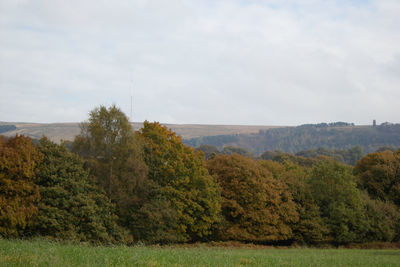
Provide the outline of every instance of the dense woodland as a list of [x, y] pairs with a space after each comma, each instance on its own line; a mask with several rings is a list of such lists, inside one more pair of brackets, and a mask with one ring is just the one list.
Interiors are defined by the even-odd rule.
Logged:
[[[35, 144], [28, 137], [16, 136], [6, 140], [0, 136], [0, 238], [23, 238], [40, 236], [51, 239], [103, 244], [170, 243], [220, 241], [236, 241], [266, 244], [340, 244], [370, 242], [395, 242], [400, 240], [400, 150], [383, 150], [362, 156], [361, 147], [355, 147], [348, 150], [332, 150], [324, 149], [304, 151], [296, 155], [277, 151], [266, 151], [260, 159], [243, 149], [228, 146], [221, 150], [212, 146], [203, 146], [196, 150], [183, 144], [181, 138], [170, 130], [158, 123], [145, 122], [143, 128], [137, 132], [133, 131], [126, 116], [115, 106], [107, 108], [102, 106], [92, 111], [87, 122], [82, 123], [80, 135], [76, 137], [69, 150], [66, 146], [53, 143], [45, 137]], [[321, 136], [335, 129], [320, 127]], [[319, 143], [316, 132], [308, 138]], [[304, 132], [311, 132], [306, 126]], [[365, 140], [359, 141], [367, 145]]]
[[371, 153], [383, 147], [400, 147], [400, 124], [383, 123], [376, 126], [356, 126], [353, 124], [340, 122], [330, 123], [310, 124], [292, 127], [275, 128], [261, 131], [257, 134], [247, 134], [208, 136], [184, 140], [184, 143], [193, 147], [197, 147], [206, 144], [216, 146], [219, 150], [226, 146], [239, 147], [243, 148], [259, 156], [266, 151], [282, 151], [288, 153], [296, 153], [304, 150], [317, 149], [322, 147], [333, 150], [346, 150], [350, 148], [358, 146], [362, 148], [364, 153]]

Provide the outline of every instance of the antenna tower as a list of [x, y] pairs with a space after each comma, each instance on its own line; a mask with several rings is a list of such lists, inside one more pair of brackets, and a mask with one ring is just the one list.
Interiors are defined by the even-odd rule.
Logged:
[[130, 83], [130, 87], [129, 85], [130, 89], [130, 121], [132, 124], [133, 120], [133, 69], [131, 72]]

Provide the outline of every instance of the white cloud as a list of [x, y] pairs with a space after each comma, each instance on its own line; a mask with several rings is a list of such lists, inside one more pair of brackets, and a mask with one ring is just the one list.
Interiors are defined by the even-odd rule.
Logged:
[[134, 119], [139, 122], [145, 119], [173, 123], [268, 124], [281, 125], [340, 120], [368, 124], [372, 119], [397, 122], [400, 74], [400, 17], [400, 1], [377, 1], [312, 0], [302, 1], [198, 1], [190, 0], [158, 1], [14, 1], [0, 2], [0, 121], [80, 121], [86, 118], [88, 111], [99, 104], [117, 104], [129, 115], [131, 90], [134, 97]]

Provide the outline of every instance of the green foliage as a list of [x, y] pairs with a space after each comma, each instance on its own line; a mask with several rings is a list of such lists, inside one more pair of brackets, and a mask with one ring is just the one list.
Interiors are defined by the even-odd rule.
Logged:
[[236, 154], [237, 154], [249, 157], [255, 157], [254, 154], [253, 154], [247, 150], [243, 148], [230, 146], [226, 146], [222, 148], [221, 154], [231, 155]]
[[282, 164], [277, 162], [267, 160], [263, 160], [259, 162], [265, 168], [269, 170], [273, 174], [274, 178], [282, 181], [287, 185], [290, 192], [296, 205], [296, 209], [299, 215], [299, 220], [291, 224], [293, 235], [294, 242], [312, 244], [327, 242], [329, 238], [329, 230], [325, 222], [321, 217], [321, 212], [312, 195], [309, 183], [310, 177], [309, 168], [304, 168], [297, 164], [287, 161]]
[[359, 145], [365, 153], [370, 153], [381, 147], [385, 146], [400, 147], [400, 124], [385, 124], [375, 127], [369, 126], [355, 126], [351, 124], [335, 123], [330, 124], [303, 125], [295, 127], [289, 127], [273, 128], [261, 131], [257, 134], [239, 134], [229, 135], [207, 136], [185, 140], [186, 144], [196, 147], [205, 144], [213, 145], [220, 149], [225, 146], [233, 146], [243, 148], [257, 155], [259, 155], [268, 150], [272, 151], [279, 150], [289, 153], [295, 153], [304, 150], [316, 149], [322, 147], [337, 150], [345, 150]]
[[[211, 234], [213, 224], [218, 221], [218, 214], [220, 209], [219, 192], [218, 187], [213, 178], [209, 175], [205, 166], [204, 157], [204, 153], [195, 153], [193, 149], [182, 144], [181, 138], [172, 131], [162, 126], [158, 123], [150, 123], [146, 121], [141, 133], [145, 143], [145, 161], [149, 169], [149, 179], [153, 182], [157, 189], [154, 194], [158, 196], [159, 202], [154, 203], [146, 208], [148, 218], [154, 217], [155, 211], [159, 210], [165, 207], [168, 212], [160, 217], [167, 219], [167, 222], [159, 222], [160, 227], [166, 227], [161, 224], [165, 223], [173, 226], [172, 229], [176, 228], [174, 239], [179, 241], [196, 240], [203, 240], [209, 237]], [[174, 211], [176, 214], [177, 221], [170, 220]], [[170, 236], [170, 233], [166, 233], [165, 236]]]
[[148, 190], [150, 193], [147, 198], [142, 198], [143, 200], [132, 213], [131, 226], [132, 232], [136, 239], [146, 243], [175, 243], [184, 241], [183, 236], [178, 234], [181, 228], [179, 224], [178, 217], [179, 215], [177, 210], [172, 205], [172, 201], [168, 200], [162, 193], [161, 188], [157, 188], [157, 186], [153, 186], [152, 190]]
[[7, 143], [0, 135], [0, 236], [7, 237], [18, 237], [29, 234], [38, 211], [37, 206], [40, 197], [38, 188], [35, 184], [36, 173], [38, 165], [42, 159], [42, 155], [34, 146], [28, 137], [20, 136], [16, 136], [7, 140]]
[[147, 168], [143, 160], [143, 154], [142, 145], [139, 139], [133, 130], [126, 116], [121, 110], [114, 106], [108, 108], [101, 106], [90, 112], [89, 122], [81, 124], [81, 133], [75, 139], [72, 147], [73, 151], [77, 153], [85, 159], [87, 168], [107, 194], [111, 201], [116, 204], [117, 212], [121, 222], [124, 226], [129, 227], [132, 215], [130, 212], [138, 200], [135, 192], [138, 188], [147, 184]]
[[296, 156], [301, 156], [309, 158], [315, 158], [323, 156], [332, 158], [339, 162], [347, 164], [352, 165], [354, 166], [359, 159], [363, 156], [363, 152], [362, 147], [358, 146], [349, 149], [343, 150], [333, 150], [325, 148], [312, 149], [308, 150], [301, 151], [296, 153]]
[[60, 240], [88, 241], [96, 243], [113, 243], [126, 241], [126, 234], [117, 226], [113, 208], [105, 194], [94, 185], [93, 181], [89, 178], [89, 174], [83, 167], [83, 161], [77, 156], [66, 150], [65, 146], [52, 143], [46, 138], [42, 138], [39, 143], [38, 148], [45, 156], [39, 168], [37, 183], [40, 189], [41, 199], [39, 206], [39, 211], [36, 223], [36, 230], [38, 234]]
[[328, 225], [333, 242], [338, 243], [360, 242], [364, 239], [368, 225], [367, 219], [365, 216], [365, 205], [360, 192], [357, 188], [355, 179], [352, 173], [352, 168], [331, 160], [321, 162], [312, 168], [310, 184], [312, 195], [321, 210], [321, 215]]
[[265, 151], [261, 156], [262, 159], [271, 160], [284, 164], [286, 163], [290, 163], [294, 164], [299, 165], [306, 168], [310, 168], [312, 167], [320, 161], [325, 159], [328, 158], [324, 156], [320, 156], [316, 158], [305, 157], [279, 151]]
[[368, 154], [364, 157], [356, 164], [355, 173], [358, 178], [361, 188], [366, 189], [371, 197], [375, 199], [380, 199], [386, 201], [390, 201], [400, 206], [400, 151], [394, 153], [391, 151], [385, 151]]
[[222, 190], [222, 213], [224, 220], [219, 229], [219, 235], [222, 240], [235, 240], [244, 241], [267, 242], [286, 240], [291, 239], [293, 234], [290, 225], [298, 220], [298, 215], [291, 195], [287, 190], [286, 185], [280, 181], [273, 178], [271, 172], [254, 160], [237, 154], [229, 156], [227, 155], [219, 155], [207, 162], [207, 164], [210, 174], [215, 175]]
[[217, 147], [211, 145], [205, 144], [196, 148], [195, 151], [201, 151], [205, 154], [205, 158], [206, 160], [210, 159], [216, 155], [221, 153], [220, 152]]
[[367, 217], [368, 221], [368, 228], [366, 236], [365, 241], [377, 241], [388, 242], [399, 241], [400, 237], [400, 211], [398, 207], [392, 203], [386, 202], [380, 200], [376, 200], [370, 199], [367, 194], [363, 194], [363, 197], [366, 204], [366, 209], [365, 213]]

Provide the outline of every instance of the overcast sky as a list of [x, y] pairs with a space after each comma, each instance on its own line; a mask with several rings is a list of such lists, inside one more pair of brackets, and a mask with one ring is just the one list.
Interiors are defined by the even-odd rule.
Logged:
[[104, 1], [96, 0], [63, 1], [49, 0], [0, 0], [0, 121], [49, 122], [78, 122], [87, 119], [88, 112], [96, 106], [116, 104], [130, 117], [131, 95], [133, 96], [133, 122], [146, 120], [174, 123], [273, 125], [297, 125], [307, 123], [342, 121], [371, 125], [373, 118], [379, 123], [387, 121], [400, 123], [400, 0], [388, 0], [228, 0], [137, 0]]

